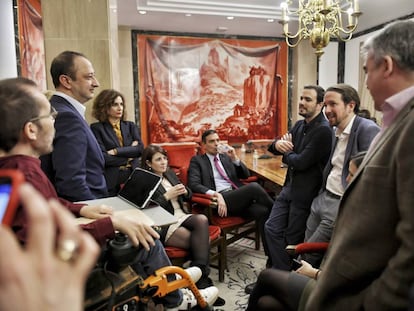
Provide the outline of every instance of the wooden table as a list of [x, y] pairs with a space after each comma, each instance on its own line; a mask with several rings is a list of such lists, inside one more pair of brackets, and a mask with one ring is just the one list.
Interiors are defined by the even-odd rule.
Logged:
[[287, 169], [285, 166], [282, 166], [282, 156], [276, 156], [262, 148], [257, 149], [259, 156], [265, 154], [270, 156], [270, 158], [257, 160], [257, 165], [253, 165], [253, 152], [247, 153], [241, 153], [239, 148], [235, 149], [237, 154], [242, 162], [246, 165], [253, 175], [256, 175], [263, 180], [271, 182], [280, 187], [282, 187], [284, 183], [286, 175]]

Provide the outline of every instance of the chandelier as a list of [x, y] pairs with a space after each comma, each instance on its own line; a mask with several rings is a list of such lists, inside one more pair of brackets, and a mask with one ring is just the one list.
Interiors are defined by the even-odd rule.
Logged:
[[[312, 47], [316, 49], [315, 53], [318, 58], [324, 53], [323, 48], [327, 46], [331, 37], [335, 37], [342, 41], [347, 41], [352, 38], [352, 34], [356, 28], [358, 23], [358, 17], [362, 14], [359, 10], [358, 0], [299, 0], [299, 6], [297, 10], [289, 10], [289, 6], [293, 4], [291, 0], [287, 0], [281, 4], [282, 14], [282, 19], [278, 22], [283, 25], [283, 33], [286, 39], [288, 46], [295, 47], [300, 43], [302, 39], [310, 39]], [[299, 21], [297, 33], [293, 34], [289, 32], [288, 23], [292, 16], [297, 16]], [[343, 18], [348, 20], [345, 25]]]

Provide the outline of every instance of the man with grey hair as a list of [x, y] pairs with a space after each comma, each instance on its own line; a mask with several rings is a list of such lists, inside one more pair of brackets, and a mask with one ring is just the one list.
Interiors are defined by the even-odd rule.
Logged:
[[414, 145], [414, 21], [399, 21], [389, 25], [365, 42], [362, 48], [364, 56], [364, 70], [366, 74], [366, 84], [375, 102], [375, 109], [383, 112], [383, 127], [372, 143], [363, 162], [343, 195], [339, 208], [339, 213], [328, 253], [322, 265], [317, 283], [308, 300], [305, 310], [407, 310], [409, 289], [414, 282], [414, 171], [412, 150]]

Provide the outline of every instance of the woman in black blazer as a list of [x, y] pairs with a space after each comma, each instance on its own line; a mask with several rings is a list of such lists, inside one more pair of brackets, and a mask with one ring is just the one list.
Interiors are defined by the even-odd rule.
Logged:
[[109, 194], [112, 196], [117, 194], [121, 186], [129, 176], [134, 168], [139, 165], [139, 159], [143, 150], [143, 144], [135, 123], [129, 121], [125, 121], [125, 103], [123, 95], [119, 92], [111, 89], [101, 91], [94, 101], [92, 114], [99, 122], [91, 124], [91, 128], [99, 144], [105, 160], [105, 177]]
[[184, 209], [184, 202], [190, 199], [192, 195], [192, 191], [181, 183], [174, 171], [168, 168], [168, 160], [166, 151], [161, 147], [157, 145], [150, 145], [143, 150], [141, 163], [141, 167], [150, 171], [163, 177], [162, 182], [154, 194], [152, 199], [160, 204], [164, 209], [173, 214], [178, 218], [178, 222], [167, 227], [163, 227], [160, 240], [167, 246], [172, 246], [190, 250], [192, 260], [191, 265], [200, 267], [202, 273], [202, 277], [197, 283], [198, 288], [204, 288], [213, 285], [211, 280], [208, 276], [210, 271], [209, 264], [209, 247], [210, 249], [209, 237], [208, 220], [206, 216], [201, 214], [188, 214]]

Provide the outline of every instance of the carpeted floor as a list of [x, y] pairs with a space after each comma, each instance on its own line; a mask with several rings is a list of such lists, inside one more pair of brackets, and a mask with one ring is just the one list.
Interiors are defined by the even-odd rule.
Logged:
[[247, 305], [248, 296], [244, 291], [245, 286], [256, 281], [258, 274], [265, 268], [266, 259], [263, 250], [255, 250], [253, 240], [243, 239], [229, 246], [227, 256], [229, 271], [225, 271], [225, 279], [223, 283], [218, 282], [218, 277], [217, 270], [212, 268], [210, 276], [220, 291], [220, 296], [226, 300], [226, 305], [222, 307], [215, 307], [214, 311], [244, 311]]

